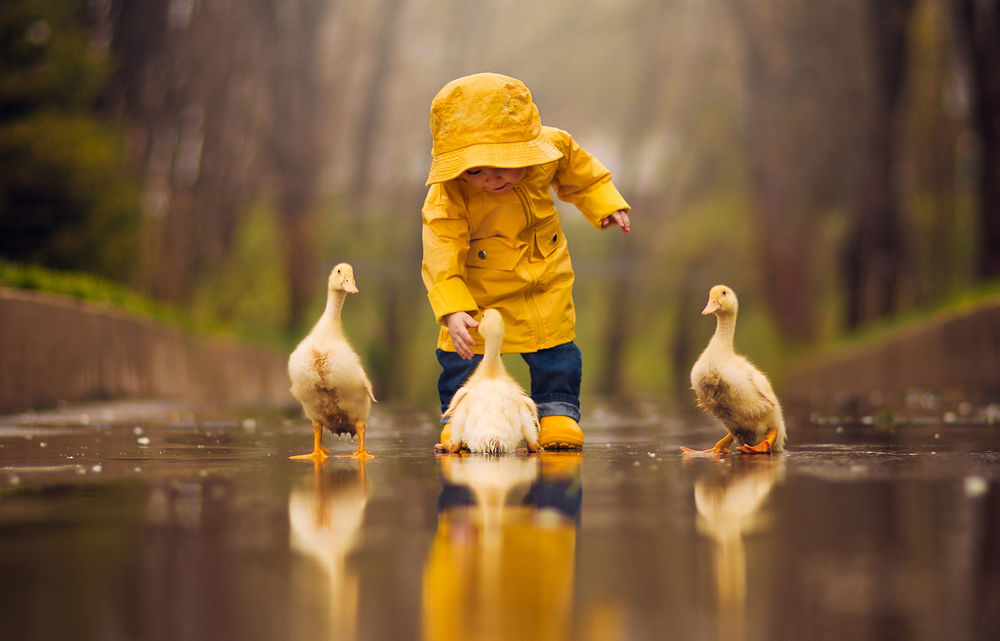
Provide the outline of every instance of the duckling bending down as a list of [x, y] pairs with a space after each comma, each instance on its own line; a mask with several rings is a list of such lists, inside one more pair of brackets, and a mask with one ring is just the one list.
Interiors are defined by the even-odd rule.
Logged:
[[324, 427], [336, 434], [357, 434], [360, 442], [358, 448], [350, 457], [363, 460], [372, 457], [365, 450], [364, 441], [366, 426], [374, 396], [371, 384], [358, 357], [344, 336], [341, 324], [341, 311], [346, 295], [358, 292], [351, 265], [342, 262], [334, 267], [329, 276], [326, 308], [311, 331], [297, 346], [289, 358], [288, 369], [291, 385], [290, 392], [298, 400], [307, 416], [311, 419], [314, 433], [313, 453], [290, 457], [294, 459], [311, 459], [317, 462], [323, 462], [330, 452], [322, 446], [322, 431]]
[[[783, 451], [786, 435], [781, 406], [766, 376], [745, 358], [734, 351], [733, 342], [738, 305], [736, 294], [727, 286], [717, 285], [710, 290], [708, 303], [701, 314], [715, 314], [717, 321], [716, 331], [691, 370], [691, 383], [700, 407], [721, 421], [729, 433], [706, 452], [721, 453], [728, 451], [734, 439], [740, 443], [739, 450], [749, 454]], [[697, 452], [686, 448], [682, 448], [686, 453]]]
[[457, 453], [464, 443], [472, 453], [506, 453], [514, 451], [524, 439], [527, 443], [528, 451], [539, 451], [537, 406], [505, 369], [500, 353], [505, 331], [504, 323], [498, 310], [489, 309], [483, 313], [478, 329], [485, 342], [483, 359], [462, 387], [457, 391], [443, 416], [450, 418], [450, 440], [442, 444], [443, 448]]

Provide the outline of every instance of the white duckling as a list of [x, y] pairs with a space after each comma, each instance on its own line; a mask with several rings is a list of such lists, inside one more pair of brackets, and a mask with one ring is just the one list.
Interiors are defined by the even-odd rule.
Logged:
[[[725, 285], [717, 285], [710, 290], [708, 303], [701, 314], [715, 314], [717, 321], [716, 331], [691, 370], [691, 383], [700, 407], [721, 421], [728, 430], [727, 434], [706, 452], [723, 453], [728, 451], [734, 440], [739, 442], [739, 450], [747, 454], [777, 452], [783, 451], [786, 435], [781, 406], [766, 376], [745, 358], [734, 351], [733, 341], [739, 300], [733, 290]], [[686, 448], [681, 448], [687, 452], [695, 452]]]
[[504, 323], [498, 310], [489, 309], [483, 313], [478, 329], [484, 340], [484, 357], [474, 372], [453, 397], [444, 416], [450, 418], [450, 440], [442, 444], [445, 449], [457, 453], [464, 443], [471, 452], [504, 454], [515, 450], [524, 439], [530, 452], [539, 451], [537, 406], [505, 369], [500, 353], [505, 331]]
[[290, 392], [300, 403], [306, 415], [311, 419], [314, 432], [314, 448], [312, 453], [290, 457], [294, 459], [309, 459], [322, 462], [329, 452], [322, 444], [322, 431], [324, 427], [336, 434], [358, 434], [360, 442], [358, 448], [350, 457], [363, 460], [372, 456], [365, 451], [364, 440], [367, 422], [374, 397], [371, 384], [358, 357], [344, 336], [341, 324], [341, 310], [347, 294], [358, 292], [351, 264], [341, 263], [334, 267], [329, 276], [327, 302], [323, 314], [308, 335], [300, 342], [289, 358], [288, 369], [291, 382]]

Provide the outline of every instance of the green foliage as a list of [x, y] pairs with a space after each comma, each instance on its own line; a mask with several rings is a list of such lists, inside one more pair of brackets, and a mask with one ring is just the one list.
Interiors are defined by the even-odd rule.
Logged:
[[828, 353], [874, 345], [890, 336], [903, 333], [913, 327], [930, 321], [935, 318], [943, 317], [976, 307], [985, 302], [1000, 298], [1000, 281], [992, 281], [963, 291], [957, 292], [940, 301], [921, 309], [912, 309], [893, 317], [879, 320], [862, 327], [859, 332], [837, 338], [818, 349], [817, 353]]
[[218, 324], [196, 326], [185, 311], [144, 297], [121, 285], [83, 272], [57, 271], [34, 265], [25, 265], [0, 260], [0, 287], [67, 296], [78, 300], [110, 305], [128, 312], [142, 315], [186, 328], [217, 333], [221, 331]]
[[86, 269], [110, 277], [123, 277], [132, 261], [132, 254], [138, 228], [138, 193], [135, 185], [124, 173], [121, 162], [122, 148], [120, 140], [105, 127], [90, 118], [43, 113], [29, 116], [0, 127], [0, 165], [6, 168], [0, 176], [0, 255], [12, 260], [44, 264], [59, 269]]
[[85, 15], [88, 3], [84, 0], [5, 0], [3, 10], [0, 14], [0, 119], [4, 121], [42, 109], [58, 109], [64, 111], [86, 110], [102, 87], [107, 67], [105, 59], [93, 45], [86, 26]]
[[282, 236], [273, 208], [258, 203], [243, 219], [237, 231], [233, 247], [223, 267], [204, 281], [196, 292], [193, 313], [205, 322], [223, 321], [241, 336], [260, 342], [287, 345], [283, 338], [289, 315], [289, 294], [281, 252], [280, 240]]
[[36, 0], [7, 2], [0, 16], [0, 164], [4, 169], [0, 176], [0, 256], [13, 261], [42, 264], [58, 269], [87, 270], [111, 278], [124, 279], [130, 269], [140, 221], [138, 187], [124, 166], [124, 138], [92, 115], [94, 97], [102, 87], [107, 63], [91, 43], [83, 17], [86, 4]]

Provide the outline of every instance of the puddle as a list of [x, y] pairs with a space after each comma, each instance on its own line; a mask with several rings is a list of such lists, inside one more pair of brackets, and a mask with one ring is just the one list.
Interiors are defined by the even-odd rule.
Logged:
[[[308, 423], [273, 412], [130, 407], [127, 415], [89, 409], [85, 423], [67, 407], [57, 416], [0, 422], [0, 627], [10, 639], [460, 639], [886, 639], [995, 638], [1000, 612], [1000, 426], [937, 423], [901, 426], [890, 433], [858, 422], [838, 432], [832, 424], [791, 425], [789, 453], [772, 457], [682, 457], [678, 446], [711, 446], [721, 433], [702, 419], [665, 415], [649, 402], [637, 406], [599, 405], [583, 418], [587, 444], [583, 453], [498, 458], [434, 456], [435, 418], [380, 404], [369, 431], [370, 462], [334, 458], [321, 468], [286, 458], [312, 443]], [[356, 443], [325, 436], [335, 455], [351, 453]]]

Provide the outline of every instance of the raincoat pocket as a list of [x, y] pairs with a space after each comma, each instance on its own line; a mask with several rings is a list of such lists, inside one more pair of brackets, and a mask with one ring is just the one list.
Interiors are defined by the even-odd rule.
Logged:
[[512, 271], [520, 260], [526, 248], [521, 243], [514, 247], [511, 240], [496, 236], [470, 240], [470, 247], [466, 261], [466, 267], [485, 268], [507, 271]]
[[535, 232], [535, 243], [542, 258], [548, 257], [557, 248], [564, 242], [564, 237], [559, 219], [554, 216], [540, 223]]

